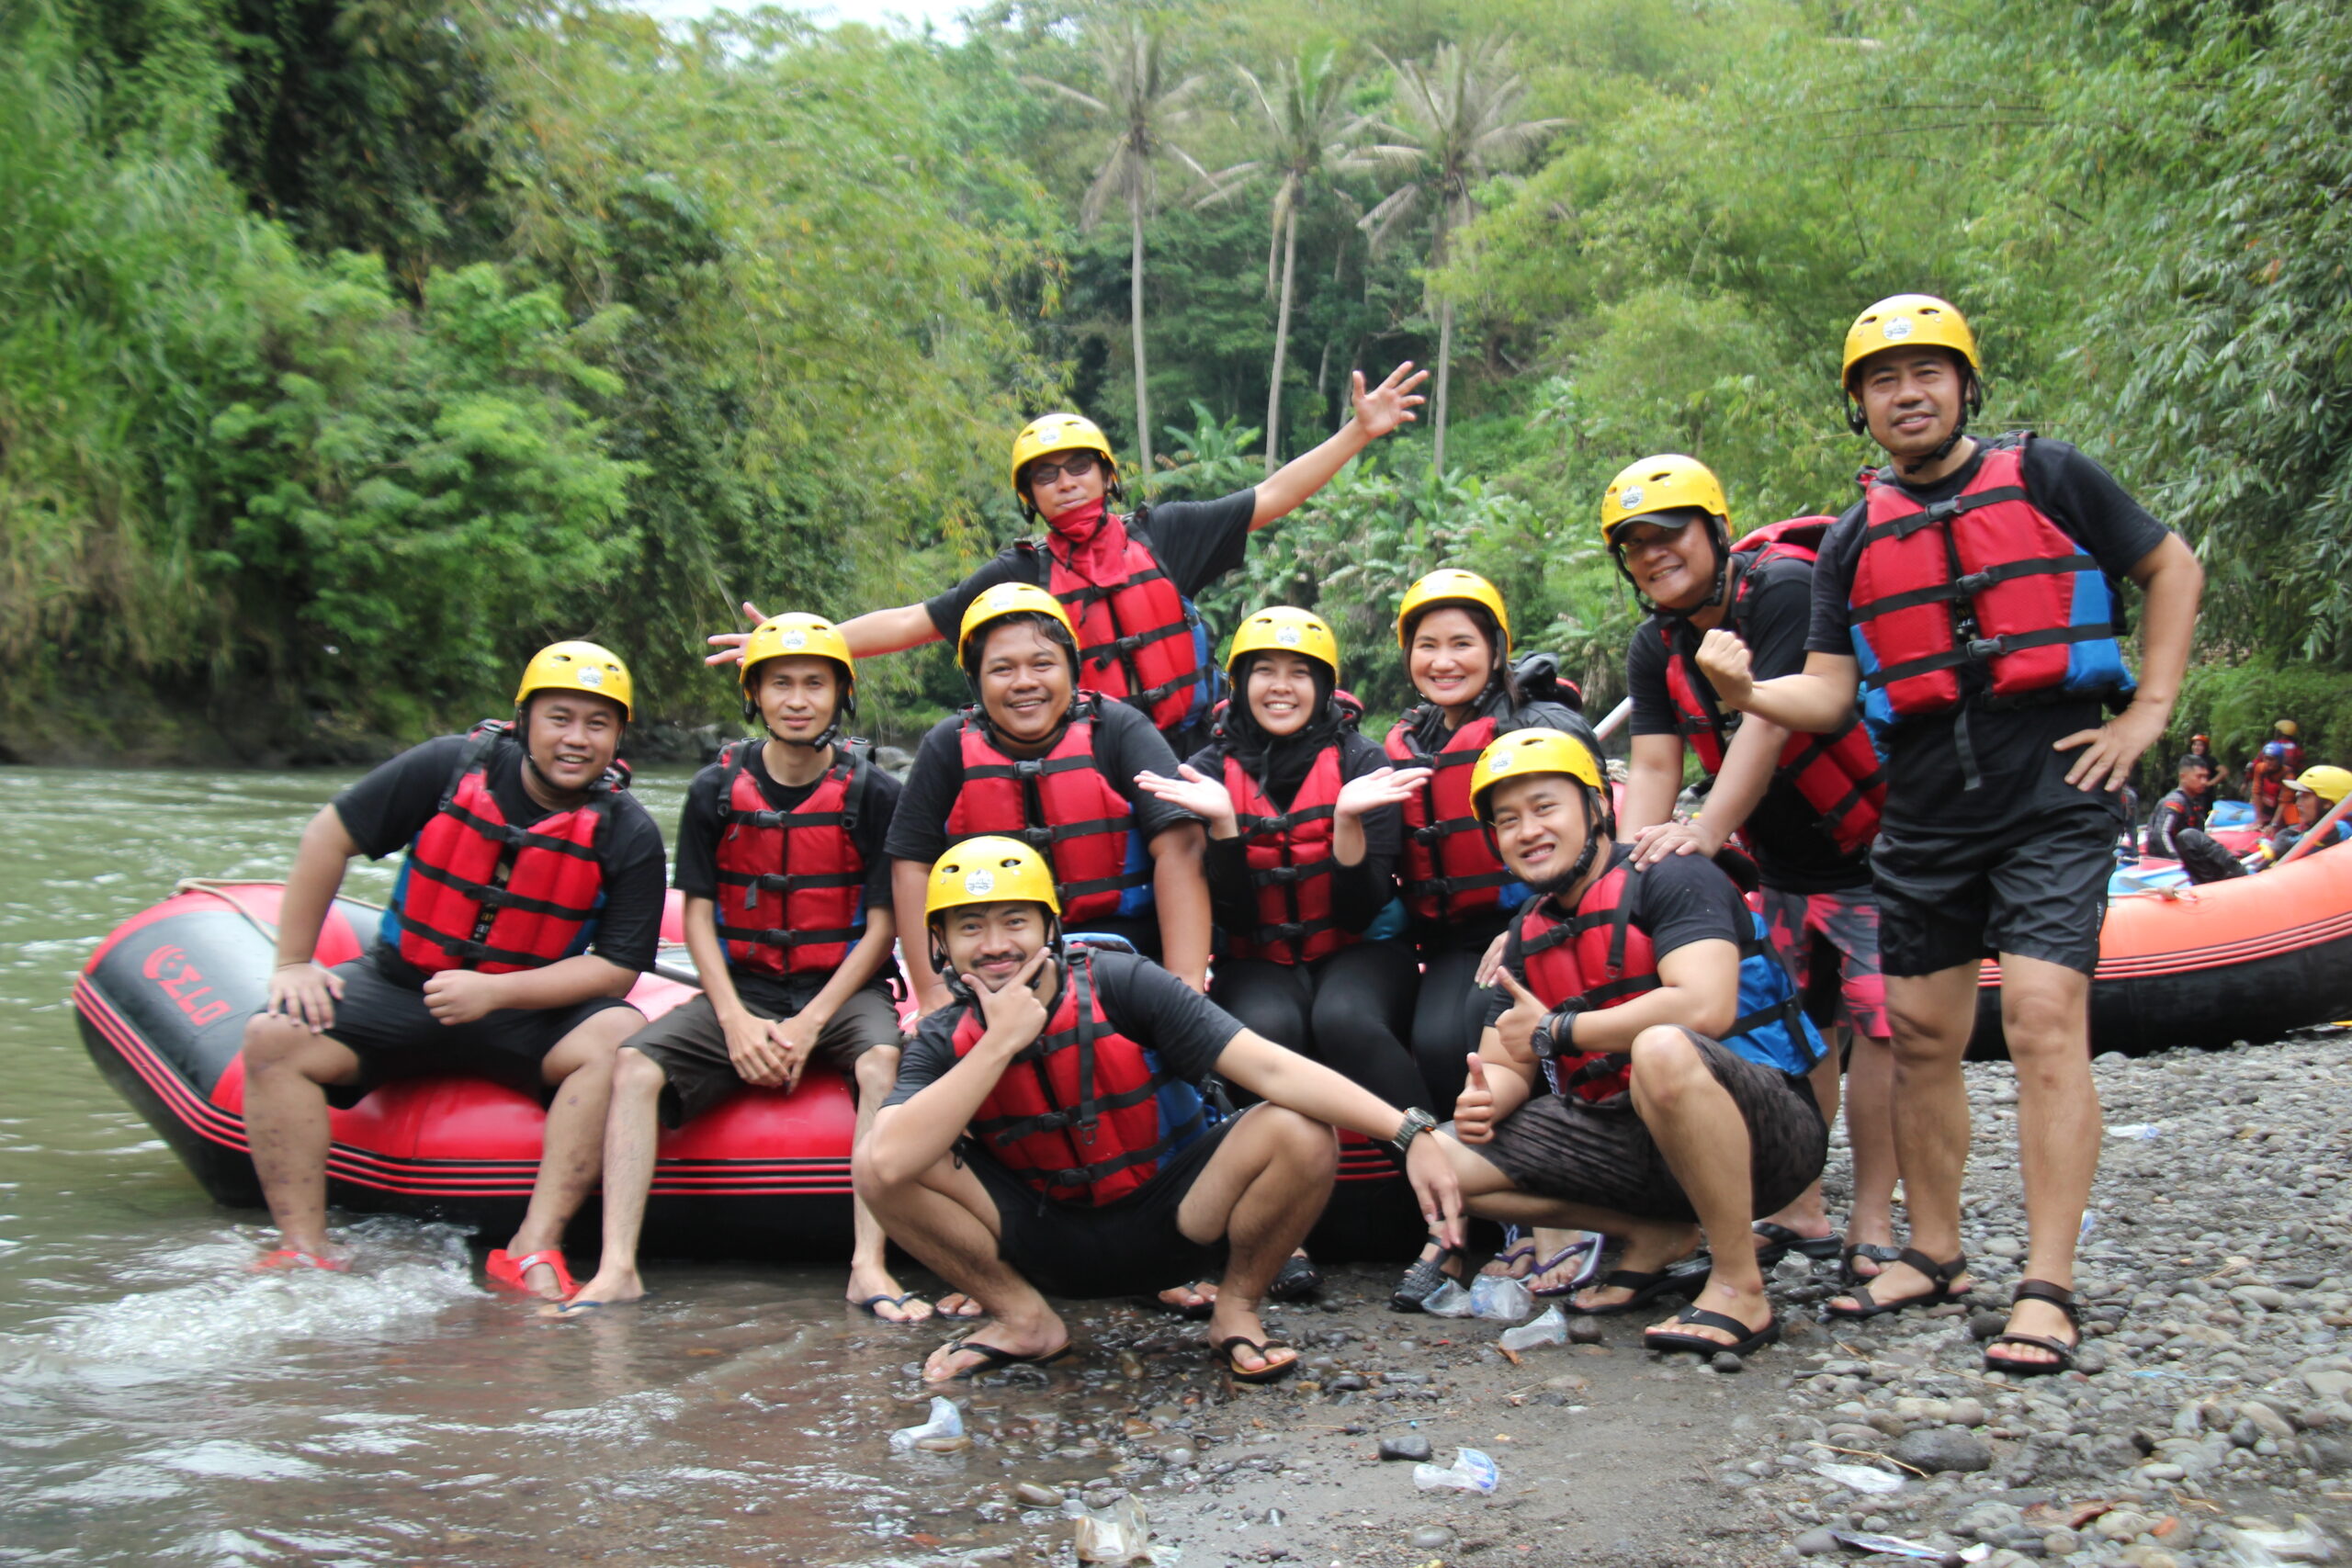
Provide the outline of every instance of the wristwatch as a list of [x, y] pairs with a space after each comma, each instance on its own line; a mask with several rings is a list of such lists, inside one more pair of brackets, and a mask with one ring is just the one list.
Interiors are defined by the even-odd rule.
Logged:
[[1576, 1018], [1589, 1010], [1580, 998], [1573, 998], [1540, 1019], [1530, 1036], [1530, 1046], [1539, 1060], [1574, 1054], [1573, 1028]]
[[1438, 1121], [1430, 1111], [1416, 1107], [1406, 1111], [1396, 1133], [1389, 1142], [1400, 1165], [1406, 1160], [1410, 1145], [1417, 1137], [1436, 1128]]

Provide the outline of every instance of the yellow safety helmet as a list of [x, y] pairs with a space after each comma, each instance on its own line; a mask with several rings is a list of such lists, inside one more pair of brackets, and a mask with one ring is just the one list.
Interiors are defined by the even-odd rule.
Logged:
[[1339, 652], [1336, 637], [1328, 624], [1313, 613], [1292, 606], [1272, 606], [1251, 615], [1236, 630], [1227, 661], [1227, 675], [1238, 680], [1235, 666], [1249, 653], [1270, 650], [1295, 653], [1324, 664], [1336, 686], [1339, 677]]
[[1042, 903], [1058, 919], [1060, 909], [1051, 870], [1037, 850], [1017, 840], [1000, 836], [979, 836], [952, 846], [935, 863], [926, 882], [925, 919], [947, 910], [977, 904], [1021, 901]]
[[958, 664], [965, 662], [971, 640], [992, 622], [1017, 614], [1045, 615], [1058, 622], [1069, 634], [1074, 649], [1079, 637], [1066, 608], [1054, 595], [1033, 584], [1001, 583], [987, 590], [973, 600], [962, 618], [957, 645]]
[[1608, 796], [1599, 761], [1583, 742], [1562, 731], [1546, 728], [1530, 728], [1511, 732], [1490, 742], [1475, 763], [1471, 782], [1473, 812], [1481, 822], [1491, 821], [1487, 807], [1487, 792], [1498, 782], [1530, 775], [1566, 774], [1600, 794], [1605, 807]]
[[742, 647], [739, 679], [747, 700], [752, 696], [752, 677], [755, 667], [770, 659], [786, 656], [821, 657], [840, 664], [845, 682], [843, 706], [854, 709], [855, 661], [845, 637], [832, 622], [813, 614], [787, 613], [769, 617], [754, 629]]
[[1601, 529], [1604, 545], [1615, 547], [1615, 531], [1623, 524], [1644, 516], [1672, 511], [1696, 509], [1720, 521], [1727, 536], [1729, 523], [1727, 502], [1718, 478], [1704, 463], [1679, 454], [1660, 454], [1627, 466], [1610, 482], [1601, 502]]
[[2280, 719], [2274, 724], [2274, 732], [2291, 739], [2299, 736], [2299, 727], [2296, 721], [2290, 719]]
[[1947, 301], [1924, 294], [1900, 294], [1877, 301], [1857, 317], [1845, 337], [1840, 383], [1851, 393], [1856, 367], [1867, 357], [1889, 348], [1926, 345], [1946, 347], [1961, 355], [1972, 372], [1982, 375], [1973, 335], [1962, 314]]
[[518, 710], [533, 693], [545, 690], [578, 691], [608, 699], [620, 705], [626, 719], [633, 719], [633, 687], [628, 670], [614, 653], [598, 645], [578, 639], [549, 644], [532, 658], [523, 673], [514, 700]]
[[1106, 437], [1095, 423], [1072, 412], [1055, 412], [1035, 419], [1019, 432], [1012, 445], [1010, 467], [1011, 483], [1018, 498], [1025, 504], [1030, 501], [1022, 481], [1022, 471], [1030, 461], [1052, 452], [1084, 448], [1099, 453], [1110, 469], [1112, 482], [1118, 477], [1115, 457]]
[[1408, 589], [1400, 604], [1396, 620], [1396, 633], [1400, 650], [1408, 650], [1408, 623], [1423, 612], [1442, 605], [1473, 604], [1487, 610], [1501, 629], [1506, 657], [1511, 647], [1511, 627], [1501, 594], [1489, 581], [1476, 573], [1462, 569], [1442, 569], [1424, 576]]
[[2299, 774], [2286, 781], [2288, 787], [2311, 793], [2333, 806], [2352, 792], [2352, 772], [2334, 765], [2322, 764], [2306, 768]]

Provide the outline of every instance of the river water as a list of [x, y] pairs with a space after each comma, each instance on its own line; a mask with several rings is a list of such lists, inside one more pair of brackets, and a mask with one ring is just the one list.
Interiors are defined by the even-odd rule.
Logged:
[[[1102, 1365], [979, 1395], [980, 1447], [961, 1453], [890, 1455], [884, 1437], [924, 1413], [908, 1372], [940, 1330], [888, 1328], [845, 1308], [840, 1265], [649, 1265], [650, 1301], [575, 1322], [546, 1322], [526, 1303], [486, 1292], [469, 1237], [453, 1228], [376, 1216], [347, 1226], [361, 1258], [348, 1275], [246, 1273], [267, 1216], [218, 1208], [92, 1066], [67, 1000], [75, 970], [107, 930], [188, 877], [281, 877], [303, 822], [350, 775], [0, 768], [0, 1563], [542, 1563], [569, 1560], [650, 1565], [1004, 1561], [1035, 1536], [1002, 1500], [1014, 1473], [1046, 1483], [1134, 1477], [1108, 1438], [1171, 1428], [1192, 1441], [1198, 1356], [1178, 1328], [1114, 1304], [1072, 1317], [1073, 1332], [1102, 1346], [1125, 1344], [1152, 1368], [1148, 1391]], [[673, 824], [687, 773], [641, 774], [637, 786], [659, 821]], [[358, 863], [345, 887], [374, 901], [389, 893], [392, 867]]]

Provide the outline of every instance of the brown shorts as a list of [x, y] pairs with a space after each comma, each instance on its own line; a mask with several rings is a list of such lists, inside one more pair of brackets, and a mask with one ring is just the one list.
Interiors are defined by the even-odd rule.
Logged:
[[[1697, 1218], [1685, 1192], [1637, 1113], [1630, 1092], [1599, 1103], [1545, 1092], [1528, 1101], [1497, 1127], [1491, 1143], [1469, 1147], [1498, 1168], [1521, 1191], [1641, 1218], [1688, 1221]], [[1711, 1039], [1684, 1030], [1740, 1111], [1750, 1140], [1751, 1205], [1756, 1218], [1779, 1212], [1817, 1179], [1826, 1157], [1827, 1133], [1806, 1080], [1747, 1059]]]
[[[664, 1124], [675, 1128], [700, 1115], [744, 1085], [729, 1055], [723, 1029], [707, 995], [699, 994], [649, 1024], [624, 1043], [624, 1048], [639, 1052], [662, 1068], [666, 1077], [660, 1108]], [[852, 1068], [858, 1058], [876, 1045], [897, 1045], [900, 1037], [897, 1011], [888, 992], [869, 986], [853, 994], [820, 1030], [810, 1055], [813, 1061], [830, 1066], [854, 1082]], [[746, 1001], [745, 1006], [756, 1016], [772, 1019], [780, 1016]]]

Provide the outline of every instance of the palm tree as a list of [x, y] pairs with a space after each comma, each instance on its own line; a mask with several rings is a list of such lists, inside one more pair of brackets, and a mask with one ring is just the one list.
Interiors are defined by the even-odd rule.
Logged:
[[1294, 294], [1293, 284], [1299, 209], [1310, 183], [1329, 167], [1349, 165], [1354, 154], [1347, 141], [1367, 123], [1345, 107], [1355, 82], [1339, 72], [1337, 50], [1328, 45], [1313, 45], [1277, 65], [1271, 86], [1244, 67], [1236, 66], [1263, 118], [1269, 156], [1220, 171], [1203, 205], [1228, 197], [1245, 180], [1265, 172], [1275, 175], [1268, 265], [1268, 293], [1277, 292], [1276, 259], [1279, 253], [1279, 303], [1266, 423], [1265, 472], [1272, 474], [1279, 464], [1282, 395]]
[[[1396, 75], [1395, 118], [1379, 122], [1396, 141], [1369, 148], [1365, 163], [1410, 172], [1408, 180], [1365, 214], [1360, 224], [1378, 245], [1393, 235], [1427, 203], [1434, 206], [1434, 231], [1427, 264], [1432, 273], [1446, 262], [1450, 234], [1470, 218], [1473, 189], [1487, 175], [1523, 160], [1565, 119], [1516, 120], [1513, 117], [1526, 94], [1525, 81], [1510, 66], [1510, 42], [1498, 33], [1469, 46], [1442, 45], [1429, 62], [1397, 62], [1381, 55]], [[1441, 331], [1434, 406], [1434, 464], [1443, 472], [1454, 308], [1451, 299], [1439, 300]]]
[[1144, 324], [1144, 218], [1155, 203], [1159, 164], [1171, 160], [1201, 180], [1210, 177], [1198, 161], [1171, 139], [1195, 117], [1191, 103], [1207, 79], [1199, 73], [1170, 84], [1167, 79], [1163, 37], [1157, 29], [1132, 17], [1121, 28], [1101, 26], [1090, 30], [1105, 90], [1100, 97], [1052, 78], [1025, 76], [1026, 84], [1060, 96], [1110, 122], [1114, 130], [1106, 155], [1083, 199], [1081, 227], [1091, 230], [1114, 200], [1125, 200], [1132, 227], [1131, 318], [1135, 367], [1136, 425], [1142, 474], [1151, 473], [1152, 458]]

